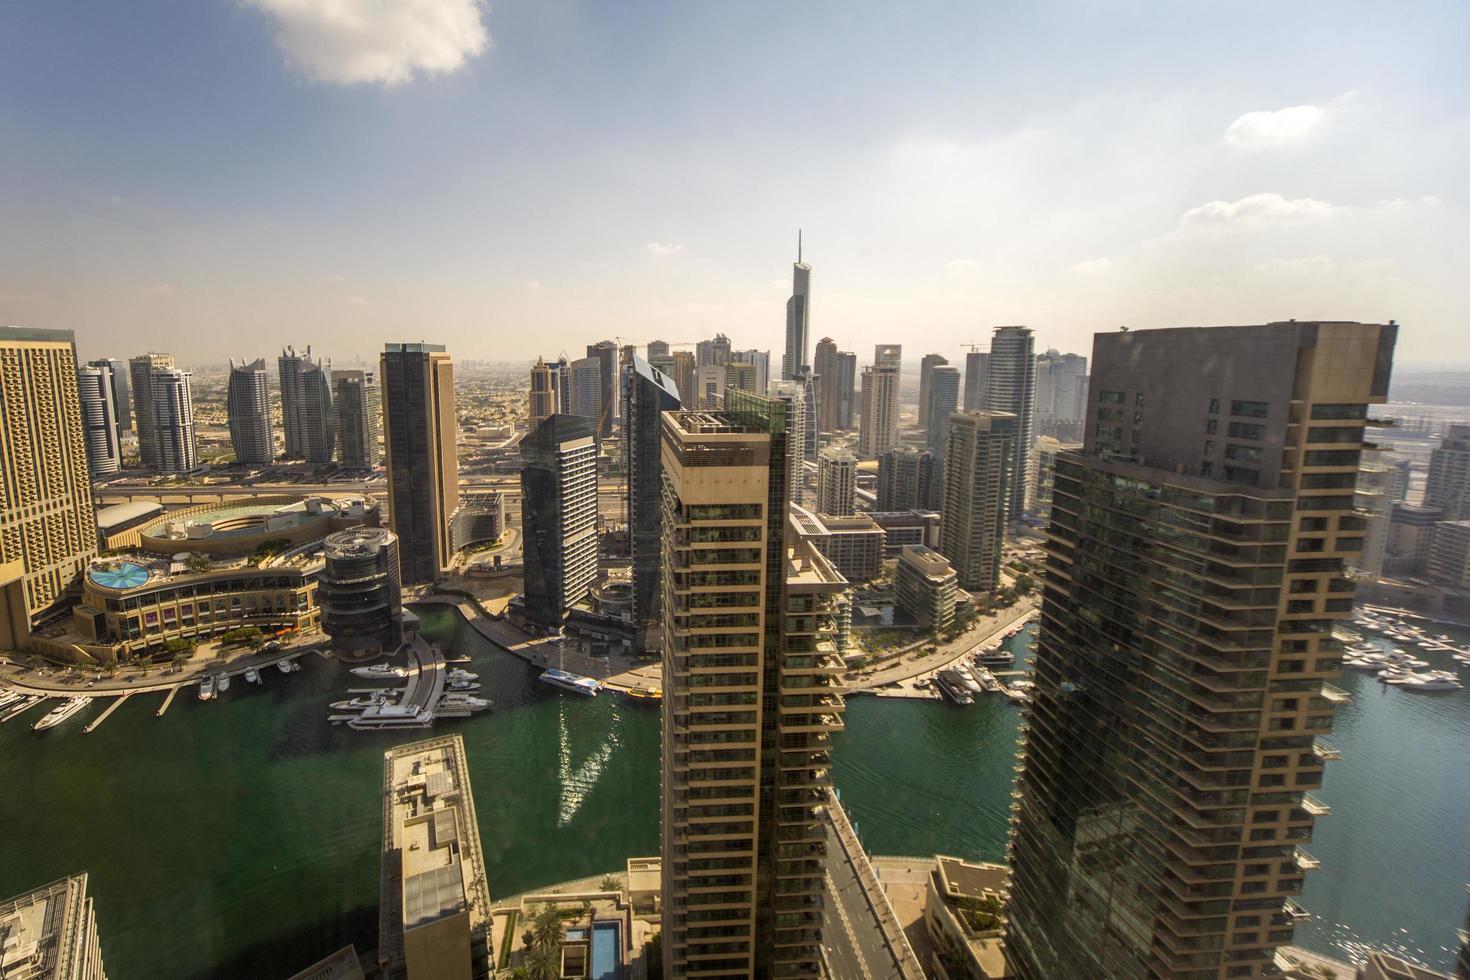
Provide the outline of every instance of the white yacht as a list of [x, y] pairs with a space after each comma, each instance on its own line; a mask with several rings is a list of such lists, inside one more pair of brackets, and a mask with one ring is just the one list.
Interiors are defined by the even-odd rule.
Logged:
[[74, 697], [67, 700], [60, 706], [52, 710], [33, 725], [33, 731], [44, 731], [60, 724], [76, 714], [92, 701], [92, 697]]
[[1460, 690], [1465, 685], [1449, 672], [1435, 671], [1425, 674], [1419, 674], [1411, 675], [1410, 679], [1400, 684], [1402, 690], [1420, 692], [1430, 692]]
[[221, 672], [218, 677], [216, 688], [219, 693], [223, 693], [228, 690], [230, 682], [228, 673]]
[[474, 691], [480, 689], [480, 683], [473, 681], [450, 678], [447, 683], [448, 689], [452, 691]]
[[447, 674], [448, 678], [452, 681], [473, 681], [478, 679], [478, 674], [473, 673], [459, 668], [451, 668]]
[[25, 696], [22, 692], [9, 690], [0, 690], [0, 710], [23, 699]]
[[982, 693], [983, 689], [978, 681], [968, 668], [962, 665], [957, 664], [952, 668], [962, 685], [973, 694], [977, 694]]
[[288, 674], [300, 668], [293, 664], [289, 659], [282, 659], [276, 662], [276, 666], [281, 673]]
[[542, 681], [587, 696], [596, 696], [602, 685], [594, 679], [574, 674], [555, 668], [548, 668], [538, 677]]
[[351, 668], [350, 672], [356, 676], [367, 679], [406, 679], [410, 673], [409, 668], [385, 663], [368, 666]]
[[246, 669], [244, 676], [245, 681], [249, 683], [261, 684], [262, 682], [258, 669], [254, 667]]
[[404, 706], [385, 704], [371, 707], [363, 712], [359, 717], [347, 722], [349, 727], [358, 730], [405, 728], [424, 728], [432, 726], [434, 715], [432, 710], [415, 706]]
[[207, 701], [215, 698], [216, 694], [214, 676], [206, 674], [200, 682], [199, 687], [198, 696], [201, 701]]
[[389, 700], [389, 691], [365, 696], [358, 696], [351, 699], [334, 702], [328, 706], [332, 711], [360, 711], [371, 707], [385, 705]]
[[462, 693], [448, 693], [441, 697], [439, 705], [440, 709], [465, 709], [471, 711], [483, 710], [489, 707], [491, 701]]

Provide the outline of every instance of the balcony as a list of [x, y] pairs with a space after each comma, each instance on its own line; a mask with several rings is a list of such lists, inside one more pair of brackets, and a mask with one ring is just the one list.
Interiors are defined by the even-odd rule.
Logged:
[[1352, 699], [1352, 695], [1346, 691], [1334, 686], [1330, 684], [1324, 683], [1320, 692], [1323, 699], [1335, 705], [1350, 703]]
[[1304, 871], [1314, 870], [1320, 868], [1321, 862], [1301, 847], [1297, 847], [1294, 851], [1294, 859], [1297, 866]]
[[1335, 761], [1341, 759], [1341, 752], [1333, 745], [1324, 739], [1318, 737], [1313, 739], [1312, 750], [1313, 754], [1319, 759], [1325, 761]]
[[1301, 808], [1307, 813], [1313, 817], [1323, 817], [1331, 814], [1331, 807], [1309, 794], [1304, 794], [1302, 799]]

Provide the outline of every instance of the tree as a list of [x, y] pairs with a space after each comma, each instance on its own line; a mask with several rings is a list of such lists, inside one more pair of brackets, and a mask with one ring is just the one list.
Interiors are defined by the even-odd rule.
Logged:
[[529, 951], [529, 971], [531, 980], [558, 980], [560, 973], [561, 949], [564, 937], [564, 930], [560, 910], [548, 903], [539, 907], [532, 918], [530, 932], [532, 939]]
[[191, 552], [185, 562], [186, 566], [189, 571], [197, 574], [207, 571], [211, 568], [212, 563], [208, 557], [202, 553], [198, 552]]
[[604, 876], [599, 883], [599, 890], [604, 892], [621, 891], [621, 882], [614, 876], [610, 874]]

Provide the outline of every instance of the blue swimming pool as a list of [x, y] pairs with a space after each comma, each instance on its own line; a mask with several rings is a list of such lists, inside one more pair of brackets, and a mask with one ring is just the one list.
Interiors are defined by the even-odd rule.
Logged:
[[620, 924], [615, 922], [594, 923], [590, 960], [589, 980], [620, 980], [622, 975], [621, 962]]
[[121, 590], [138, 587], [146, 583], [150, 577], [147, 569], [140, 565], [129, 562], [119, 562], [114, 565], [94, 567], [88, 572], [91, 580], [102, 587]]

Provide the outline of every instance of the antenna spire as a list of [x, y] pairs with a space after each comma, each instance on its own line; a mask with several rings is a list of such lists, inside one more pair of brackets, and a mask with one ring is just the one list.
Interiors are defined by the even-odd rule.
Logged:
[[799, 227], [798, 232], [798, 264], [800, 264], [802, 260], [802, 231]]

